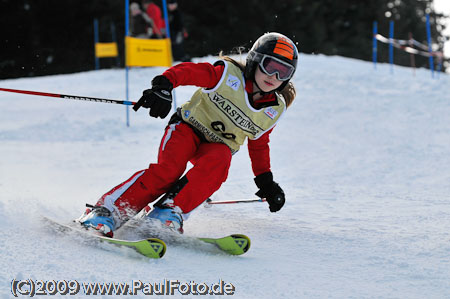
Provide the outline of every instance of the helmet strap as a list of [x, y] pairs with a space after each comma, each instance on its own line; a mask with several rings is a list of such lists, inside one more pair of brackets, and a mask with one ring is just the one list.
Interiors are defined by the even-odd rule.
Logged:
[[253, 80], [253, 84], [258, 88], [258, 91], [254, 92], [251, 93], [252, 98], [253, 100], [253, 96], [259, 93], [262, 96], [273, 93], [274, 92], [276, 91], [274, 90], [267, 92], [262, 91], [262, 90], [258, 85], [256, 81], [257, 80]]

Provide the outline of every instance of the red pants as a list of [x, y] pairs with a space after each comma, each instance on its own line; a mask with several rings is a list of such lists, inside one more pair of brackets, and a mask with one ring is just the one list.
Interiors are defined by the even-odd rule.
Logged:
[[102, 196], [96, 205], [104, 205], [110, 208], [117, 209], [125, 220], [137, 213], [149, 203], [154, 201], [169, 190], [185, 172], [188, 161], [194, 165], [186, 174], [188, 182], [174, 199], [174, 204], [179, 207], [184, 213], [188, 213], [198, 206], [219, 189], [222, 183], [226, 180], [231, 161], [231, 152], [227, 145], [219, 143], [210, 143], [202, 142], [189, 125], [182, 123], [170, 124], [166, 129], [159, 149], [158, 160], [157, 164], [150, 164], [149, 168], [136, 173], [130, 178]]

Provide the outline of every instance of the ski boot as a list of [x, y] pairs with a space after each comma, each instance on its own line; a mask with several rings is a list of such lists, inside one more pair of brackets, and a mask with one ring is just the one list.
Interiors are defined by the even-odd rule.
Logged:
[[83, 226], [88, 229], [93, 229], [103, 236], [109, 237], [113, 238], [113, 232], [116, 226], [116, 221], [113, 216], [113, 214], [110, 210], [103, 206], [93, 206], [86, 203], [87, 209], [78, 219], [74, 220], [79, 223]]
[[186, 177], [184, 176], [172, 187], [170, 191], [165, 194], [158, 202], [153, 205], [153, 210], [148, 205], [146, 209], [147, 210], [146, 215], [143, 217], [147, 220], [157, 220], [170, 229], [177, 232], [181, 234], [183, 233], [183, 211], [179, 207], [174, 205], [174, 199], [181, 190], [188, 182]]
[[172, 230], [181, 234], [183, 233], [183, 211], [178, 207], [173, 204], [173, 199], [167, 198], [162, 204], [154, 205], [152, 210], [149, 211], [145, 217], [145, 219], [150, 221], [157, 220], [164, 226], [165, 226]]

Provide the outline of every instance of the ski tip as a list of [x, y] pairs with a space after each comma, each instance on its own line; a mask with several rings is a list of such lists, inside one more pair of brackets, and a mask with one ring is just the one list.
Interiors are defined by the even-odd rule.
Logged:
[[238, 234], [234, 234], [221, 238], [199, 238], [199, 240], [209, 243], [217, 245], [220, 249], [228, 254], [233, 255], [241, 255], [245, 253], [249, 250], [250, 246], [250, 239], [246, 235]]
[[236, 244], [238, 245], [239, 249], [235, 251], [232, 252], [235, 252], [230, 254], [236, 255], [240, 255], [245, 253], [250, 249], [251, 243], [250, 239], [248, 236], [241, 234], [232, 234], [231, 236]]
[[156, 238], [149, 238], [147, 239], [146, 240], [151, 250], [152, 251], [150, 255], [147, 256], [155, 258], [161, 258], [165, 255], [167, 248], [167, 247], [164, 241], [161, 240]]

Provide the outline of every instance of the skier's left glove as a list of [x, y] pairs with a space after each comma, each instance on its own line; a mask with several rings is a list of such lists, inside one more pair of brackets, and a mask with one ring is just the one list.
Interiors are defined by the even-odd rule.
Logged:
[[257, 186], [260, 190], [255, 194], [261, 198], [265, 198], [269, 205], [270, 212], [276, 212], [280, 210], [283, 206], [285, 202], [285, 195], [282, 189], [277, 183], [273, 181], [273, 176], [272, 172], [267, 172], [256, 176], [254, 180]]
[[165, 118], [171, 110], [172, 102], [172, 96], [171, 92], [173, 89], [173, 85], [168, 78], [162, 75], [154, 77], [152, 81], [152, 88], [144, 91], [142, 96], [139, 100], [133, 107], [136, 112], [141, 106], [150, 109], [149, 114], [152, 117], [156, 117]]

